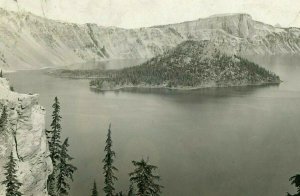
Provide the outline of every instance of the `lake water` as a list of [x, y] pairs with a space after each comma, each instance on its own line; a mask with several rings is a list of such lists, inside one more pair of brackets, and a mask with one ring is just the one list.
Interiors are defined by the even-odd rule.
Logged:
[[277, 73], [284, 82], [278, 86], [226, 88], [203, 89], [194, 91], [138, 90], [99, 93], [91, 91], [86, 80], [61, 79], [42, 74], [42, 71], [22, 71], [9, 74], [9, 78], [16, 91], [36, 93], [40, 93], [40, 102], [47, 110], [47, 126], [50, 126], [53, 99], [57, 95], [61, 103], [63, 122], [63, 137], [69, 137], [71, 144], [71, 153], [75, 158], [74, 163], [78, 168], [70, 195], [75, 196], [89, 195], [93, 180], [96, 179], [99, 188], [103, 189], [102, 162], [108, 124], [112, 123], [113, 148], [117, 155], [115, 163], [119, 171], [117, 175], [119, 179], [116, 184], [117, 190], [126, 190], [129, 185], [129, 178], [128, 173], [133, 169], [131, 161], [149, 157], [151, 163], [160, 167], [158, 171], [162, 179], [161, 184], [165, 186], [163, 195], [172, 196], [283, 196], [288, 191], [296, 191], [288, 182], [289, 177], [300, 172], [300, 57], [269, 57], [255, 60]]

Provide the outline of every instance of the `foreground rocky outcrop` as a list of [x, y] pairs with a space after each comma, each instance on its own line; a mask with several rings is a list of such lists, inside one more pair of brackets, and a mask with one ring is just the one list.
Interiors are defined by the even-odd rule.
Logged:
[[220, 51], [216, 46], [216, 44], [208, 41], [187, 41], [180, 44], [174, 49], [169, 51], [162, 55], [159, 55], [140, 65], [110, 72], [106, 78], [93, 79], [90, 83], [91, 87], [103, 90], [115, 90], [123, 88], [135, 87], [152, 88], [188, 89], [204, 88], [211, 87], [218, 87], [241, 86], [253, 85], [276, 84], [280, 84], [280, 78], [273, 73], [268, 71], [256, 64], [236, 55], [226, 54]]
[[91, 61], [96, 61], [116, 59], [151, 58], [157, 55], [161, 54], [187, 40], [210, 40], [216, 44], [221, 50], [226, 50], [239, 55], [250, 55], [257, 54], [261, 55], [290, 54], [300, 54], [300, 28], [284, 28], [276, 27], [253, 20], [251, 16], [247, 14], [237, 14], [217, 16], [181, 23], [147, 28], [131, 29], [126, 29], [114, 27], [105, 27], [94, 24], [87, 24], [81, 25], [56, 21], [36, 16], [32, 14], [24, 12], [14, 12], [5, 10], [0, 7], [0, 66], [3, 69], [28, 69], [70, 64]]
[[[38, 95], [28, 95], [16, 93], [11, 91], [8, 81], [4, 78], [0, 78], [0, 112], [2, 112], [3, 106], [7, 106], [9, 123], [8, 124], [8, 130], [4, 133], [0, 133], [0, 166], [1, 170], [0, 175], [0, 182], [4, 180], [5, 176], [4, 175], [3, 166], [7, 163], [9, 154], [12, 152], [17, 160], [17, 173], [18, 179], [22, 184], [20, 191], [27, 196], [48, 196], [46, 185], [48, 176], [52, 171], [52, 163], [49, 154], [45, 130], [45, 109], [38, 104]], [[0, 195], [5, 195], [5, 186], [0, 183], [0, 191]], [[14, 136], [13, 132], [17, 133]]]

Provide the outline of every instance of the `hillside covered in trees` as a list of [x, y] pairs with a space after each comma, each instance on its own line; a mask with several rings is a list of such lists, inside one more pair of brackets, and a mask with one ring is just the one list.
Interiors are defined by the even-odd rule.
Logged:
[[163, 54], [155, 57], [140, 65], [123, 69], [109, 74], [109, 77], [100, 79], [101, 78], [95, 79], [90, 82], [91, 87], [103, 90], [113, 90], [131, 87], [160, 88], [183, 89], [190, 89], [210, 87], [244, 86], [249, 85], [276, 84], [281, 82], [279, 77], [256, 64], [236, 55], [228, 55], [222, 52], [212, 43], [208, 41], [187, 41], [180, 44], [175, 48]]

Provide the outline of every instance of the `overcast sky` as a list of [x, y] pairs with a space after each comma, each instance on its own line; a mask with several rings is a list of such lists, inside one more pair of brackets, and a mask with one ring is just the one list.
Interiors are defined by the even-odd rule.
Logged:
[[[29, 11], [39, 15], [43, 15], [42, 8], [43, 8], [46, 16], [50, 18], [79, 23], [96, 23], [105, 26], [116, 26], [128, 28], [132, 28], [179, 22], [201, 18], [216, 14], [229, 13], [249, 13], [256, 20], [274, 25], [278, 23], [282, 26], [295, 26], [300, 27], [300, 0], [17, 0], [19, 3], [19, 9]], [[12, 10], [18, 9], [14, 0], [0, 0], [0, 6]]]

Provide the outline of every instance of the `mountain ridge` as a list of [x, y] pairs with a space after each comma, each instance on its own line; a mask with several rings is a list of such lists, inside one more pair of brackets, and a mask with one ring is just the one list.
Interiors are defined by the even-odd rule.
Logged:
[[90, 61], [100, 61], [114, 59], [150, 58], [163, 53], [173, 48], [182, 42], [188, 40], [209, 40], [215, 43], [221, 50], [230, 51], [235, 54], [246, 55], [266, 55], [289, 54], [300, 54], [300, 28], [277, 28], [271, 25], [256, 21], [248, 14], [233, 14], [225, 16], [217, 16], [179, 23], [149, 27], [130, 29], [115, 27], [105, 27], [90, 23], [82, 24], [69, 23], [56, 20], [51, 20], [26, 12], [18, 13], [0, 8], [0, 67], [7, 70], [22, 69], [30, 69], [64, 65], [68, 65]]

